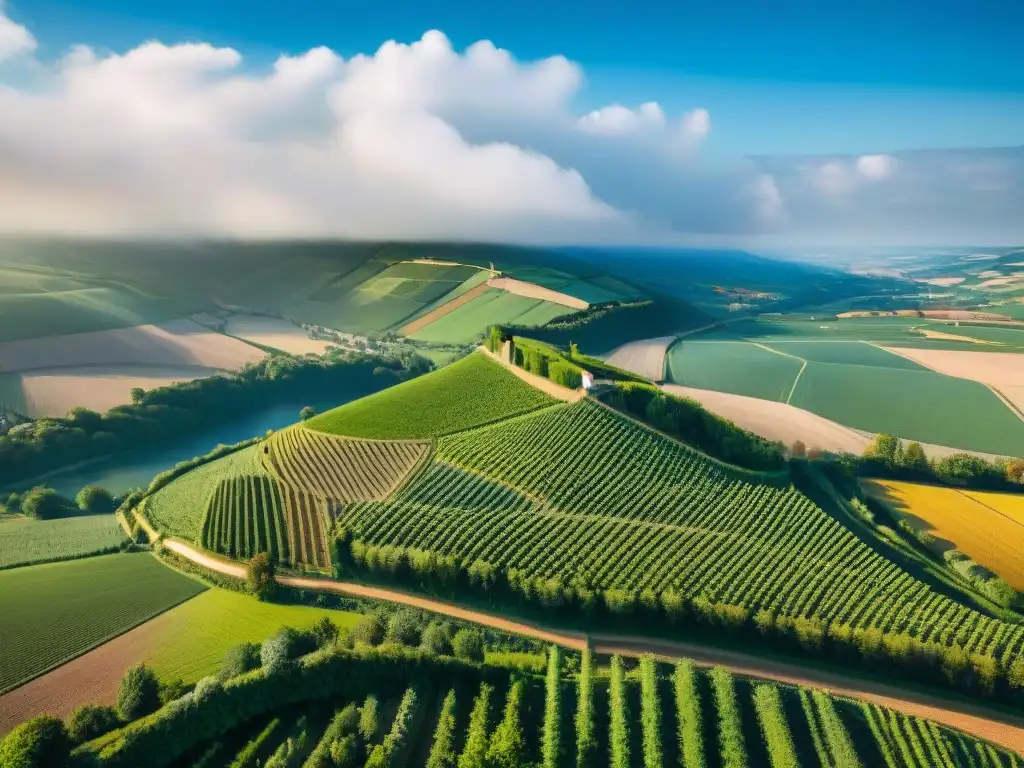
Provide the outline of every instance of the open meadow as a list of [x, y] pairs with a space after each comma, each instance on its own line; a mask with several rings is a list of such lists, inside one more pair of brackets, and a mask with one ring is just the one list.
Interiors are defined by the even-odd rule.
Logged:
[[889, 480], [864, 480], [861, 485], [871, 496], [882, 502], [917, 528], [938, 537], [934, 546], [940, 551], [956, 548], [995, 573], [1016, 590], [1024, 592], [1024, 495], [986, 493]]
[[3, 639], [3, 664], [0, 668], [0, 691], [6, 691], [68, 661], [203, 591], [205, 587], [198, 582], [168, 569], [148, 553], [107, 555], [65, 562], [23, 567], [0, 572], [0, 635]]
[[303, 329], [279, 318], [247, 315], [233, 315], [228, 320], [224, 328], [224, 333], [267, 347], [280, 350], [289, 354], [299, 355], [310, 354], [323, 354], [331, 344], [325, 341], [310, 338]]
[[96, 514], [69, 517], [51, 520], [36, 520], [26, 517], [0, 518], [0, 570], [22, 565], [70, 559], [115, 551], [127, 542], [127, 537], [114, 514]]
[[488, 289], [470, 301], [445, 314], [412, 334], [412, 338], [424, 341], [453, 344], [468, 343], [481, 336], [491, 324], [543, 325], [557, 317], [575, 311], [565, 306], [536, 298], [514, 294], [493, 288]]

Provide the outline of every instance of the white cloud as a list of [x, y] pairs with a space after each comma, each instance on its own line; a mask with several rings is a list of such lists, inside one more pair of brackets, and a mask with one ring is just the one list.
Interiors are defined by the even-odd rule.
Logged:
[[784, 203], [774, 178], [771, 174], [762, 174], [753, 181], [750, 187], [750, 191], [755, 201], [758, 214], [763, 221], [770, 224], [778, 221], [784, 213]]
[[665, 114], [656, 102], [646, 102], [635, 110], [618, 104], [613, 104], [593, 111], [580, 118], [578, 122], [580, 129], [593, 134], [618, 135], [631, 133], [648, 128], [662, 128], [666, 122]]
[[690, 139], [695, 141], [699, 141], [707, 136], [711, 129], [711, 121], [710, 114], [707, 109], [701, 108], [697, 108], [684, 115], [681, 122], [684, 135]]
[[0, 0], [0, 62], [34, 51], [37, 46], [37, 42], [27, 28], [15, 22], [6, 15], [3, 0]]
[[863, 155], [857, 158], [856, 167], [860, 174], [864, 177], [871, 180], [881, 180], [887, 178], [893, 173], [896, 163], [895, 158], [889, 155], [881, 154], [875, 154], [871, 155]]

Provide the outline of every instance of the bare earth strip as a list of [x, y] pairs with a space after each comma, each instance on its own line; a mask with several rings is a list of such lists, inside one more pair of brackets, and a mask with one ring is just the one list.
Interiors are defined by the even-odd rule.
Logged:
[[487, 291], [488, 287], [486, 283], [477, 286], [408, 324], [400, 329], [399, 334], [409, 336], [421, 330], [433, 322], [475, 299]]
[[605, 360], [609, 364], [618, 368], [626, 370], [653, 381], [662, 381], [665, 377], [665, 358], [668, 348], [675, 340], [677, 336], [664, 336], [630, 342], [614, 350]]
[[[977, 736], [1024, 754], [1024, 717], [988, 708], [983, 705], [915, 691], [826, 670], [700, 644], [635, 637], [597, 634], [589, 636], [597, 653], [619, 653], [634, 656], [649, 652], [667, 659], [689, 658], [706, 667], [721, 665], [739, 674], [791, 684], [819, 688], [844, 697], [870, 702], [912, 715], [926, 718]], [[577, 632], [555, 630], [461, 607], [451, 603], [413, 595], [394, 590], [332, 580], [295, 577], [279, 577], [278, 582], [285, 586], [303, 589], [318, 589], [402, 604], [469, 621], [504, 631], [527, 636], [577, 649], [583, 648], [587, 637]], [[209, 557], [180, 542], [176, 551], [200, 564], [239, 578], [244, 577], [244, 568]]]
[[113, 407], [131, 403], [130, 389], [138, 387], [146, 390], [210, 376], [218, 371], [214, 368], [187, 366], [102, 365], [39, 369], [21, 374], [23, 391], [28, 409], [27, 415], [35, 418], [47, 416], [63, 416], [73, 408], [80, 406], [102, 413]]
[[671, 394], [696, 400], [710, 410], [732, 421], [738, 426], [772, 441], [781, 441], [788, 446], [800, 439], [808, 448], [818, 448], [824, 451], [862, 453], [872, 440], [869, 436], [805, 410], [784, 403], [713, 391], [673, 385], [663, 385], [663, 389]]
[[225, 327], [224, 333], [262, 345], [283, 351], [290, 354], [301, 355], [309, 354], [322, 355], [332, 343], [309, 338], [304, 330], [283, 319], [270, 317], [243, 315], [230, 317]]
[[945, 375], [977, 381], [996, 389], [998, 394], [1010, 403], [1017, 414], [1024, 410], [1024, 355], [1020, 354], [996, 352], [952, 351], [925, 349], [886, 347], [888, 351], [893, 352]]
[[227, 370], [235, 370], [266, 357], [264, 352], [241, 341], [224, 336], [187, 319], [179, 319], [158, 325], [145, 325], [107, 331], [48, 337], [0, 343], [0, 371], [11, 372], [90, 365], [134, 365], [197, 366]]
[[587, 309], [590, 305], [584, 300], [534, 284], [510, 278], [492, 278], [486, 283], [490, 287], [529, 298], [543, 300], [579, 310]]

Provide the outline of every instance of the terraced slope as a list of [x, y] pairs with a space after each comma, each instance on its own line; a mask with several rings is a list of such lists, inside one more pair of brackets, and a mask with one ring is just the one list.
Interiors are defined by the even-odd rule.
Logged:
[[345, 524], [367, 543], [414, 547], [486, 562], [535, 577], [600, 589], [676, 591], [684, 595], [795, 618], [803, 617], [855, 628], [876, 628], [987, 654], [1009, 664], [1024, 650], [1024, 627], [992, 619], [931, 589], [861, 542], [855, 535], [792, 486], [782, 487], [718, 464], [594, 402], [587, 400], [528, 414], [439, 439], [433, 465], [393, 499], [353, 505], [341, 511]]
[[297, 426], [276, 433], [267, 441], [262, 455], [264, 466], [290, 487], [325, 496], [333, 501], [345, 503], [385, 498], [412, 471], [419, 465], [429, 452], [431, 443], [427, 441], [371, 441], [334, 436]]

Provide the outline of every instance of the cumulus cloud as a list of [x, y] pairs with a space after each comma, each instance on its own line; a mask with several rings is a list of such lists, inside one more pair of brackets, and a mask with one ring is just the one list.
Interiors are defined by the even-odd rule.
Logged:
[[27, 28], [17, 23], [6, 15], [3, 1], [0, 0], [0, 62], [36, 50], [37, 42]]
[[[674, 241], [697, 236], [731, 237], [809, 232], [826, 225], [828, 232], [921, 230], [942, 210], [944, 223], [1007, 222], [1021, 197], [1021, 152], [869, 155], [802, 158], [708, 158], [700, 147], [712, 130], [711, 114], [701, 107], [670, 115], [655, 100], [629, 106], [616, 102], [590, 111], [575, 108], [584, 79], [580, 66], [560, 56], [525, 62], [485, 40], [457, 52], [441, 32], [431, 31], [409, 44], [389, 40], [376, 51], [345, 59], [326, 47], [281, 57], [268, 68], [252, 68], [240, 51], [202, 43], [172, 44], [149, 42], [122, 52], [100, 52], [82, 44], [52, 62], [34, 59], [35, 39], [0, 10], [0, 232], [119, 234], [184, 234], [249, 237], [431, 238], [544, 242]], [[30, 87], [3, 74], [18, 57], [32, 61]]]

